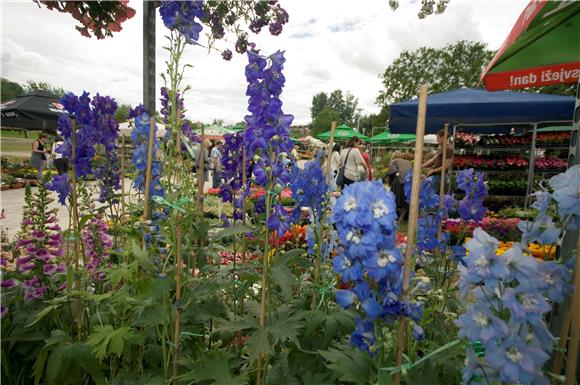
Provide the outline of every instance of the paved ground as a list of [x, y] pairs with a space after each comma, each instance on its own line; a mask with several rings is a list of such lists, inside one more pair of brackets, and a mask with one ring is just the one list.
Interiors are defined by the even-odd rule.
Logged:
[[[3, 191], [0, 191], [0, 208], [4, 215], [4, 219], [0, 220], [0, 224], [5, 230], [8, 236], [11, 238], [20, 230], [20, 224], [22, 220], [22, 214], [24, 202], [24, 195], [25, 191], [24, 187], [19, 189], [15, 189]], [[66, 206], [62, 206], [57, 199], [57, 194], [51, 192], [51, 197], [55, 199], [49, 206], [50, 209], [54, 208], [58, 209], [57, 217], [59, 221], [59, 225], [64, 229], [68, 228], [69, 224], [69, 211]], [[125, 188], [128, 189], [131, 184], [131, 179], [125, 179]], [[204, 189], [206, 191], [211, 187], [210, 182], [206, 182]], [[34, 186], [32, 190], [33, 193], [38, 189]]]

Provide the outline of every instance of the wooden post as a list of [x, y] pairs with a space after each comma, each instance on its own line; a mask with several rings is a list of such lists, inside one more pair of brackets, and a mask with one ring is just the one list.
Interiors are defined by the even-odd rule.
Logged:
[[[446, 165], [447, 158], [447, 154], [448, 132], [449, 125], [447, 122], [444, 126], [444, 136], [442, 150], [442, 159], [440, 179], [440, 191], [439, 189], [440, 201], [439, 208], [441, 209], [443, 206], [445, 190]], [[440, 239], [442, 228], [442, 223], [440, 223], [438, 229], [438, 239]]]
[[121, 139], [120, 158], [120, 163], [121, 185], [121, 222], [122, 224], [125, 212], [125, 156], [125, 137], [122, 133]]
[[150, 191], [152, 175], [151, 174], [152, 168], [153, 154], [153, 150], [155, 135], [155, 123], [154, 116], [150, 116], [150, 124], [149, 137], [147, 159], [145, 181], [144, 204], [143, 220], [147, 220], [149, 218], [150, 204]]
[[175, 252], [176, 286], [175, 299], [176, 305], [174, 339], [173, 364], [173, 374], [172, 381], [173, 385], [178, 385], [179, 365], [180, 332], [181, 299], [181, 285], [182, 263], [181, 247], [182, 239], [182, 229], [180, 215], [178, 212], [176, 221], [177, 228]]
[[[570, 309], [565, 313], [559, 340], [558, 345], [559, 350], [556, 353], [554, 360], [553, 373], [560, 376], [562, 370], [563, 364], [563, 352], [565, 352], [572, 320], [572, 311], [570, 311], [573, 304], [573, 298], [571, 298], [563, 304], [565, 309]], [[556, 380], [552, 380], [554, 385], [559, 385], [560, 382]]]
[[337, 122], [333, 121], [331, 125], [330, 140], [328, 146], [327, 155], [326, 176], [326, 180], [327, 184], [330, 184], [331, 178], [330, 172], [331, 170], [331, 163], [332, 155], [334, 144], [334, 137], [337, 124]]
[[204, 164], [205, 162], [205, 139], [206, 141], [204, 129], [202, 125], [201, 130], [201, 143], [199, 151], [198, 176], [198, 200], [199, 208], [201, 212], [201, 215], [203, 215], [203, 198], [205, 178]]
[[75, 166], [76, 150], [76, 119], [72, 119], [72, 136], [71, 161], [72, 165], [71, 170], [71, 179], [72, 189], [71, 196], [74, 237], [74, 256], [77, 297], [77, 306], [76, 310], [77, 322], [77, 337], [79, 341], [82, 339], [82, 331], [83, 327], [82, 316], [81, 291], [81, 274], [79, 264], [80, 252], [79, 243], [80, 235], [78, 206], [76, 168]]
[[[413, 256], [415, 249], [415, 239], [417, 228], [419, 205], [419, 196], [424, 137], [428, 89], [427, 84], [420, 87], [418, 113], [416, 133], [416, 143], [413, 170], [412, 186], [406, 248], [403, 270], [403, 280], [402, 284], [403, 288], [401, 302], [408, 301], [409, 295], [409, 279]], [[402, 364], [403, 353], [405, 342], [406, 322], [406, 318], [402, 316], [399, 319], [396, 360], [396, 364], [399, 368]], [[400, 371], [395, 374], [395, 384], [400, 385]]]
[[576, 246], [576, 259], [574, 275], [575, 275], [574, 284], [574, 292], [569, 310], [572, 314], [570, 333], [570, 340], [568, 345], [566, 365], [566, 376], [565, 385], [574, 385], [576, 380], [576, 375], [580, 334], [580, 253], [580, 230], [578, 234]]

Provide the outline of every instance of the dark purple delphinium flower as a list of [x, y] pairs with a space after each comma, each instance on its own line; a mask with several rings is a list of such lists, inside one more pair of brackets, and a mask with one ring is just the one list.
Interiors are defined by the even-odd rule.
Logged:
[[[283, 53], [279, 51], [267, 58], [261, 57], [257, 51], [248, 51], [249, 62], [245, 71], [248, 84], [246, 94], [249, 98], [248, 111], [252, 114], [245, 117], [247, 128], [244, 134], [244, 146], [247, 152], [247, 159], [254, 160], [253, 175], [253, 180], [257, 185], [280, 192], [290, 181], [290, 174], [284, 165], [284, 161], [293, 146], [289, 136], [289, 128], [294, 116], [285, 114], [282, 110], [282, 103], [279, 97], [284, 86], [283, 65], [285, 61]], [[268, 224], [270, 229], [280, 232], [283, 228], [278, 224], [289, 224], [286, 219], [288, 215], [285, 210], [276, 212], [277, 220], [270, 220]]]
[[46, 187], [49, 190], [57, 192], [59, 197], [59, 201], [63, 206], [66, 202], [66, 198], [70, 195], [72, 191], [72, 187], [69, 176], [66, 172], [65, 174], [55, 175], [50, 183], [47, 184]]
[[196, 22], [196, 18], [200, 21], [204, 16], [203, 5], [203, 1], [190, 1], [164, 0], [160, 8], [160, 14], [165, 25], [168, 29], [177, 31], [184, 36], [186, 40], [189, 44], [193, 44], [197, 42], [200, 33], [203, 28], [201, 24]]
[[[82, 178], [93, 174], [100, 182], [100, 201], [102, 202], [114, 196], [114, 191], [120, 187], [120, 173], [117, 147], [116, 142], [119, 132], [119, 128], [114, 116], [117, 109], [117, 104], [111, 97], [97, 95], [91, 99], [85, 90], [81, 96], [77, 96], [72, 93], [67, 94], [61, 98], [61, 102], [70, 115], [59, 117], [58, 128], [65, 141], [57, 150], [63, 157], [70, 158], [76, 174], [77, 178]], [[58, 191], [60, 203], [64, 204], [66, 200], [66, 193], [70, 191], [70, 187], [64, 186], [69, 182], [64, 176], [58, 175], [50, 186], [50, 190]], [[72, 125], [71, 116], [76, 120], [76, 144], [74, 159], [72, 155]], [[96, 162], [97, 148], [104, 156]]]
[[292, 171], [292, 181], [290, 185], [292, 192], [292, 196], [296, 202], [293, 214], [294, 220], [297, 220], [301, 212], [301, 207], [307, 207], [312, 211], [315, 224], [320, 224], [324, 208], [323, 206], [328, 190], [328, 185], [326, 182], [319, 156], [316, 159], [305, 164], [303, 170], [294, 164]]
[[222, 58], [227, 61], [230, 61], [232, 58], [232, 51], [228, 49], [225, 49], [221, 54]]

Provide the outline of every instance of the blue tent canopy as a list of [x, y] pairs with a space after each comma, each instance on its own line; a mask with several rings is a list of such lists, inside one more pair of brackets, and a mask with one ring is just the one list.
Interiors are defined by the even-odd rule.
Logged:
[[[491, 92], [481, 89], [463, 88], [437, 94], [429, 95], [427, 99], [427, 115], [425, 133], [432, 134], [443, 128], [445, 123], [449, 123], [450, 127], [460, 124], [497, 124], [497, 127], [486, 127], [484, 131], [488, 133], [506, 132], [506, 124], [565, 121], [571, 121], [573, 116], [575, 98], [566, 96], [501, 91], [497, 92]], [[415, 133], [416, 129], [418, 106], [418, 98], [391, 105], [389, 126], [392, 133]]]

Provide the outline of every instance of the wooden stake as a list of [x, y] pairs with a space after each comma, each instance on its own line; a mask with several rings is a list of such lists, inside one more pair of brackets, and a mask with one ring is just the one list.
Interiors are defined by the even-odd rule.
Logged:
[[[569, 333], [572, 319], [572, 311], [567, 311], [564, 316], [564, 320], [560, 334], [558, 345], [559, 350], [557, 351], [554, 360], [553, 374], [560, 375], [562, 370], [563, 364], [563, 352], [565, 351], [568, 340]], [[570, 309], [573, 304], [572, 300], [569, 300], [564, 303], [565, 308]], [[554, 379], [553, 382], [554, 385], [558, 385], [560, 382]]]
[[153, 115], [150, 119], [150, 124], [149, 137], [147, 159], [145, 181], [144, 204], [143, 220], [147, 220], [149, 218], [150, 204], [150, 191], [152, 175], [151, 175], [153, 156], [153, 150], [155, 135], [155, 130], [154, 132], [155, 125], [155, 121]]
[[331, 163], [332, 155], [334, 144], [334, 137], [337, 124], [337, 122], [333, 121], [331, 125], [330, 141], [329, 141], [327, 153], [326, 177], [326, 179], [327, 184], [330, 184], [331, 178], [330, 174], [331, 168]]
[[205, 165], [205, 139], [206, 141], [205, 135], [204, 128], [202, 125], [201, 130], [201, 141], [199, 157], [198, 170], [198, 201], [200, 212], [203, 217], [203, 198], [205, 178], [204, 163]]
[[[419, 196], [421, 172], [423, 149], [428, 89], [428, 85], [424, 85], [420, 87], [419, 99], [419, 103], [416, 134], [416, 143], [413, 170], [412, 187], [410, 205], [410, 209], [408, 225], [407, 242], [403, 270], [403, 281], [402, 302], [408, 301], [409, 295], [409, 279], [413, 256], [415, 249], [415, 239], [417, 228], [419, 205]], [[403, 353], [405, 342], [406, 322], [406, 318], [402, 316], [399, 319], [396, 360], [396, 364], [399, 368], [402, 364]], [[395, 384], [400, 385], [400, 371], [395, 374]]]
[[[447, 155], [447, 151], [448, 131], [449, 125], [447, 122], [444, 126], [444, 138], [442, 150], [442, 159], [440, 179], [440, 192], [439, 190], [440, 198], [440, 202], [439, 206], [440, 210], [443, 206], [445, 189], [446, 165]], [[438, 229], [438, 234], [437, 238], [440, 239], [442, 230], [442, 223], [440, 223]]]
[[570, 336], [570, 340], [568, 347], [566, 365], [566, 376], [565, 385], [574, 385], [576, 380], [576, 375], [580, 334], [580, 253], [580, 230], [577, 235], [575, 273], [574, 288], [574, 292], [569, 310], [572, 314]]
[[177, 230], [175, 251], [176, 255], [175, 267], [176, 271], [176, 287], [175, 300], [176, 304], [174, 344], [173, 361], [173, 374], [172, 381], [173, 385], [178, 385], [179, 365], [180, 332], [181, 298], [181, 285], [182, 263], [181, 247], [182, 239], [182, 230], [180, 214], [177, 214]]
[[121, 181], [121, 222], [123, 222], [125, 211], [125, 155], [125, 137], [123, 134], [121, 137], [120, 165]]
[[75, 271], [77, 295], [77, 337], [79, 341], [82, 339], [82, 331], [83, 327], [82, 316], [81, 291], [81, 274], [79, 266], [80, 251], [79, 244], [80, 233], [79, 224], [78, 202], [77, 193], [77, 184], [75, 163], [76, 153], [76, 120], [72, 118], [72, 137], [71, 160], [72, 165], [71, 170], [71, 174], [72, 194], [71, 192], [73, 225], [74, 235], [74, 251]]

